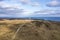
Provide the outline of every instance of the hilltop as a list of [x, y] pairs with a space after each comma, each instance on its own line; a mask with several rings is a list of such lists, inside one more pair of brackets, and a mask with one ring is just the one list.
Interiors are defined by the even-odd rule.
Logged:
[[[41, 20], [11, 20], [3, 19], [5, 20], [0, 20], [0, 40], [60, 40], [60, 22], [51, 21]], [[16, 34], [16, 32], [17, 32], [17, 33]]]

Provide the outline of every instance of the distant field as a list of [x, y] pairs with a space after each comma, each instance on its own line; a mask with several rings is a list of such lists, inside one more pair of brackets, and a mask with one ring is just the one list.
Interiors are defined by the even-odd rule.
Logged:
[[60, 40], [60, 22], [47, 21], [39, 20], [16, 20], [18, 19], [14, 20], [9, 20], [3, 19], [5, 20], [0, 20], [0, 40]]
[[13, 24], [23, 23], [30, 22], [33, 20], [4, 20], [0, 21], [0, 23], [4, 23]]

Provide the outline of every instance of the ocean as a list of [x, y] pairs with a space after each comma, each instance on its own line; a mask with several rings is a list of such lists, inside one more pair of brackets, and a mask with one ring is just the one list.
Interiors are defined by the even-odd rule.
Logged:
[[0, 17], [0, 19], [28, 19], [39, 20], [47, 20], [56, 21], [60, 21], [60, 17], [18, 17], [20, 18], [14, 17]]
[[56, 21], [60, 21], [60, 17], [32, 17], [32, 19], [38, 19], [47, 20]]

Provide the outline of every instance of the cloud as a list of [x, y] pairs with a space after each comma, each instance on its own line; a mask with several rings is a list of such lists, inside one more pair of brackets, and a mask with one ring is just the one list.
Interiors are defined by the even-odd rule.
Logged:
[[7, 16], [12, 17], [24, 17], [29, 15], [29, 12], [28, 14], [25, 10], [24, 12], [24, 9], [16, 9], [10, 10], [13, 8], [9, 9], [11, 8], [4, 8], [0, 7], [0, 16], [1, 14], [0, 18], [1, 16], [5, 17], [9, 17]]
[[20, 6], [16, 5], [10, 4], [3, 2], [1, 2], [0, 5], [0, 17], [25, 17], [30, 16], [30, 12], [27, 10], [20, 8]]
[[9, 17], [8, 16], [12, 17], [10, 16], [15, 16], [19, 14], [20, 16], [20, 14], [25, 12], [24, 9], [20, 8], [20, 6], [13, 4], [6, 3], [4, 2], [0, 2], [0, 17], [3, 16], [4, 17], [5, 16]]
[[20, 13], [24, 12], [23, 11], [23, 9], [18, 9], [10, 7], [7, 7], [3, 8], [5, 7], [0, 7], [0, 14], [12, 15], [15, 14], [13, 15]]
[[[0, 17], [26, 17], [31, 15], [30, 12], [29, 12], [26, 10], [22, 9], [18, 9], [10, 8], [11, 7], [7, 8], [0, 7], [0, 14], [1, 16]], [[11, 10], [12, 9], [14, 10]]]
[[34, 2], [30, 5], [35, 6], [39, 6], [41, 4], [37, 2]]
[[29, 0], [21, 0], [19, 1], [23, 4], [25, 4], [33, 6], [39, 6], [41, 4], [35, 1]]
[[51, 10], [40, 10], [42, 11], [37, 11], [34, 13], [41, 14], [47, 14], [51, 12]]
[[[34, 14], [33, 12], [34, 16], [41, 17], [60, 17], [60, 10], [43, 10], [39, 11], [35, 11]], [[32, 14], [32, 16], [33, 16], [33, 15]]]
[[0, 6], [6, 8], [8, 7], [13, 8], [18, 8], [19, 9], [20, 8], [19, 4], [12, 4], [4, 2], [0, 2]]
[[2, 0], [0, 0], [0, 1], [4, 1]]
[[[31, 17], [31, 16], [34, 16], [34, 17], [36, 16], [37, 18], [38, 16], [41, 17], [42, 16], [43, 17], [43, 16], [55, 16], [57, 17], [60, 16], [60, 10], [44, 10], [44, 9], [40, 11], [35, 11], [40, 9], [35, 7], [33, 9], [29, 9], [33, 7], [26, 8], [26, 6], [31, 5], [31, 6], [39, 6], [40, 5], [40, 3], [36, 1], [32, 1], [32, 0], [19, 0], [20, 3], [14, 2], [12, 0], [7, 2], [5, 1], [0, 2], [0, 17]], [[20, 5], [21, 3], [24, 4], [24, 5]], [[57, 1], [57, 0], [53, 0], [53, 1]], [[25, 7], [24, 5], [26, 5]], [[8, 3], [8, 2], [10, 2]], [[16, 0], [15, 0], [16, 1]], [[18, 1], [18, 0], [17, 0]], [[13, 3], [12, 2], [13, 2]], [[50, 3], [49, 3], [50, 4]], [[54, 3], [55, 4], [55, 3]], [[24, 7], [23, 7], [24, 6]], [[36, 8], [36, 9], [35, 8]]]
[[19, 1], [23, 4], [30, 4], [30, 0], [21, 0]]
[[51, 2], [47, 3], [47, 6], [50, 7], [60, 7], [60, 0], [52, 0]]

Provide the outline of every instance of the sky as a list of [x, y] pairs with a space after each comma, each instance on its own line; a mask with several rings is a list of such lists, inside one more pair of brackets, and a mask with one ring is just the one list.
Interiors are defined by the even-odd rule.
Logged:
[[60, 0], [0, 0], [0, 17], [60, 17]]

